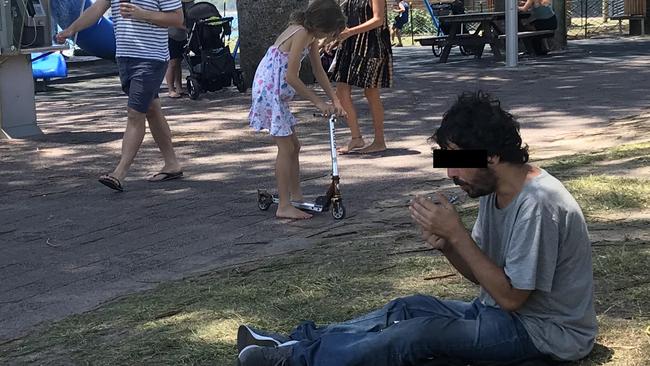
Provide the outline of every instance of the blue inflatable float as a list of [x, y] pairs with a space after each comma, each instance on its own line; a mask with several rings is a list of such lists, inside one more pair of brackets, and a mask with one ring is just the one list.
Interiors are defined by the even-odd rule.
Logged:
[[[106, 17], [102, 17], [96, 24], [78, 33], [76, 41], [78, 46], [85, 51], [94, 56], [106, 59], [115, 59], [115, 41], [113, 25], [112, 21]], [[58, 26], [62, 29], [66, 28], [76, 20], [80, 14], [80, 0], [51, 0], [52, 15]], [[85, 10], [94, 3], [90, 0], [84, 0], [83, 10]]]
[[62, 78], [67, 77], [67, 67], [63, 56], [58, 52], [53, 53], [31, 53], [32, 63], [32, 67], [33, 77], [36, 79], [47, 79], [56, 77], [60, 77]]

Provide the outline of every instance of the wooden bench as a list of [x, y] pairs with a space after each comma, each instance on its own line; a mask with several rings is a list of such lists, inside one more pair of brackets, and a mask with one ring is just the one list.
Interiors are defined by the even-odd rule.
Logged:
[[423, 46], [438, 46], [442, 45], [446, 42], [447, 36], [436, 36], [432, 37], [425, 37], [417, 38], [414, 40], [418, 42]]
[[[550, 38], [554, 36], [555, 32], [554, 30], [540, 30], [538, 31], [526, 31], [518, 32], [517, 35], [518, 38], [526, 38], [533, 37], [537, 36], [543, 38]], [[502, 34], [498, 36], [499, 40], [503, 40], [507, 37], [506, 36], [505, 34]]]
[[[517, 37], [522, 41], [526, 49], [529, 54], [535, 56], [540, 56], [536, 52], [531, 39], [532, 37], [545, 38], [552, 38], [555, 34], [555, 30], [540, 30], [536, 31], [522, 31], [517, 33]], [[501, 34], [497, 37], [500, 41], [504, 41], [506, 38], [506, 34]]]
[[613, 16], [609, 19], [614, 20], [618, 20], [619, 24], [619, 31], [622, 35], [622, 20], [629, 20], [630, 24], [630, 32], [631, 34], [632, 24], [634, 22], [638, 22], [640, 26], [641, 34], [641, 35], [645, 35], [644, 23], [645, 17], [644, 15], [616, 15], [618, 16]]

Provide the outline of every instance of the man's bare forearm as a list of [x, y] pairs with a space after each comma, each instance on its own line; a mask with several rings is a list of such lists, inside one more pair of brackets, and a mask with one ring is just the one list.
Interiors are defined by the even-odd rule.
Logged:
[[161, 27], [165, 27], [182, 28], [184, 19], [183, 18], [183, 14], [181, 9], [176, 9], [178, 10], [168, 12], [152, 11], [144, 11], [143, 13], [142, 20], [153, 24]]
[[97, 23], [98, 21], [103, 15], [110, 7], [110, 2], [107, 0], [97, 0], [94, 4], [83, 12], [80, 17], [69, 26], [67, 29], [73, 33], [77, 33]]
[[446, 248], [442, 252], [452, 265], [466, 278], [470, 281], [476, 284], [479, 284], [478, 280], [476, 279], [467, 263], [465, 261], [456, 251], [453, 246], [447, 244]]

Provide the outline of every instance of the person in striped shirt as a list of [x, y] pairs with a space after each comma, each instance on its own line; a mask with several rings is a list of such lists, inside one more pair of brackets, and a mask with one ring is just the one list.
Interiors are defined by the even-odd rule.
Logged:
[[146, 118], [152, 134], [164, 158], [164, 165], [160, 172], [151, 177], [149, 181], [157, 182], [182, 177], [182, 171], [173, 149], [170, 128], [162, 112], [158, 92], [166, 71], [169, 58], [167, 27], [183, 27], [183, 15], [180, 0], [96, 0], [92, 6], [85, 10], [79, 18], [56, 36], [57, 42], [62, 43], [78, 32], [95, 24], [109, 8], [111, 9], [116, 41], [116, 57], [123, 91], [128, 95], [127, 114], [127, 125], [122, 144], [122, 153], [120, 161], [112, 173], [100, 176], [99, 181], [108, 187], [120, 191], [124, 190], [122, 184], [144, 138]]

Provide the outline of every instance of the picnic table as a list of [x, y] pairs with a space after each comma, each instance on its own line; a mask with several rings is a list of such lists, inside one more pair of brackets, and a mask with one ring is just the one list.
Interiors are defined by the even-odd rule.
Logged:
[[[434, 48], [436, 44], [442, 47], [439, 63], [446, 63], [452, 47], [459, 46], [464, 53], [473, 54], [475, 58], [481, 58], [484, 50], [485, 45], [490, 45], [494, 57], [498, 59], [502, 59], [501, 50], [501, 40], [505, 38], [504, 31], [499, 23], [505, 20], [505, 12], [481, 12], [452, 15], [440, 16], [439, 20], [441, 24], [445, 24], [449, 26], [449, 34], [441, 37], [434, 37], [433, 44]], [[525, 40], [524, 44], [527, 50], [534, 55], [530, 41], [532, 37], [552, 37], [555, 31], [549, 30], [541, 30], [539, 31], [524, 31], [518, 32], [518, 38]], [[531, 14], [528, 12], [518, 12], [518, 28], [522, 30], [523, 20], [529, 18]], [[478, 24], [478, 27], [472, 32], [463, 32], [468, 29], [467, 24]]]

